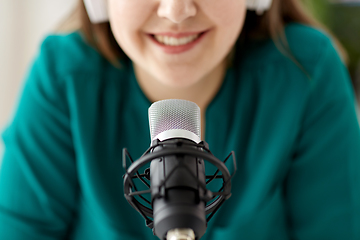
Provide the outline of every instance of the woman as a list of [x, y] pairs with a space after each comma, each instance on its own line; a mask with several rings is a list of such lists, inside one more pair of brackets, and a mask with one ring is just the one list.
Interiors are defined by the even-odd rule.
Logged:
[[203, 136], [215, 156], [223, 160], [230, 150], [236, 151], [238, 171], [233, 180], [232, 196], [221, 208], [209, 223], [203, 239], [307, 239], [360, 239], [360, 162], [360, 132], [355, 112], [353, 92], [346, 69], [329, 37], [312, 26], [312, 21], [303, 13], [297, 0], [273, 0], [270, 9], [246, 10], [251, 1], [239, 0], [220, 1], [210, 0], [107, 0], [109, 23], [90, 23], [81, 0], [79, 8], [83, 13], [81, 30], [67, 35], [50, 36], [45, 40], [29, 76], [13, 122], [3, 135], [6, 148], [0, 178], [0, 239], [157, 239], [143, 223], [143, 219], [129, 205], [123, 196], [122, 182], [121, 151], [124, 146], [137, 159], [150, 144], [147, 110], [153, 101], [170, 98], [186, 99], [197, 103], [201, 107]]

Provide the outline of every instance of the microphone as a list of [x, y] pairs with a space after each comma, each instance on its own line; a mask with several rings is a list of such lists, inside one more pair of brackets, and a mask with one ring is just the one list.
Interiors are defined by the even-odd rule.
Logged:
[[[224, 161], [217, 159], [210, 151], [207, 143], [201, 140], [201, 130], [200, 109], [195, 103], [185, 100], [172, 99], [155, 102], [149, 107], [149, 116], [150, 132], [152, 141], [149, 149], [137, 160], [133, 161], [126, 148], [123, 149], [123, 166], [126, 172], [124, 176], [124, 193], [125, 197], [132, 207], [136, 209], [144, 218], [147, 226], [152, 229], [154, 234], [161, 240], [191, 240], [200, 239], [206, 231], [207, 223], [224, 202], [231, 196], [231, 179], [236, 171], [236, 165], [234, 152], [230, 153]], [[215, 179], [222, 179], [222, 185], [218, 192], [211, 192], [206, 186]], [[205, 176], [205, 160], [217, 168], [213, 175]], [[232, 155], [234, 171], [231, 176], [225, 164]], [[127, 169], [127, 158], [132, 163]], [[141, 170], [145, 173], [140, 174]]]

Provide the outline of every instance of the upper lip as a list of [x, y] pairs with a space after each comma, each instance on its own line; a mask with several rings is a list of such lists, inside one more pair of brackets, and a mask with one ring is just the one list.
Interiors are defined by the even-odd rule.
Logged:
[[186, 37], [199, 34], [208, 31], [206, 30], [204, 31], [196, 31], [180, 32], [163, 32], [149, 33], [147, 33], [151, 35], [166, 36], [170, 37], [179, 38]]

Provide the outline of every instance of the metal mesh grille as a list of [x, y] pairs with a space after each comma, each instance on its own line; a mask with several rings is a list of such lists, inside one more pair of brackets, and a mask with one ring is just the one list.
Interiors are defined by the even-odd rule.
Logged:
[[200, 123], [201, 125], [200, 116], [200, 108], [194, 103], [190, 101], [175, 99], [169, 99], [156, 102], [151, 105], [149, 109], [149, 117], [151, 140], [159, 134], [165, 131], [175, 129], [180, 129], [187, 130], [195, 134], [200, 138]]

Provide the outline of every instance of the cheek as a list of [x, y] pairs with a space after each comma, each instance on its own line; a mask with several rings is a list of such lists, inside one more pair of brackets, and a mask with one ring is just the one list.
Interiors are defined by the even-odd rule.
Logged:
[[242, 27], [245, 18], [246, 12], [246, 0], [221, 0], [223, 1], [215, 0], [207, 0], [209, 1], [204, 1], [204, 5], [202, 7], [205, 14], [210, 19], [219, 27], [223, 29], [226, 28], [232, 28], [232, 31], [234, 31], [236, 27], [239, 32]]
[[[217, 46], [222, 46], [221, 49], [226, 51], [230, 51], [230, 50], [235, 43], [243, 27], [244, 22], [246, 14], [246, 7], [245, 0], [223, 0], [221, 5], [218, 0], [210, 10], [209, 8], [208, 16], [211, 16], [212, 20], [216, 25], [216, 32], [217, 32], [215, 41]], [[227, 4], [223, 3], [226, 2]]]
[[152, 5], [151, 1], [137, 0], [108, 0], [108, 11], [110, 16], [110, 20], [112, 18], [124, 19], [123, 24], [127, 24], [127, 22], [132, 23], [139, 21], [147, 16], [151, 10], [150, 5]]
[[116, 39], [121, 46], [127, 48], [121, 45], [135, 44], [139, 44], [140, 38], [140, 31], [143, 26], [146, 22], [151, 13], [149, 5], [150, 1], [138, 0], [109, 0], [108, 3], [109, 20], [111, 25], [112, 30]]

